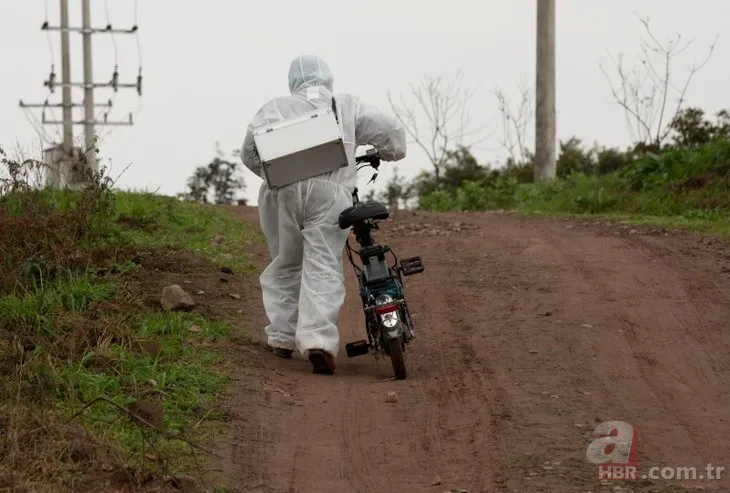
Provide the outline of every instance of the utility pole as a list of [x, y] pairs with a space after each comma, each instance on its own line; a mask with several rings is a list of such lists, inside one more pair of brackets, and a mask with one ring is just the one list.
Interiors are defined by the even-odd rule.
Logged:
[[535, 180], [555, 178], [556, 174], [556, 101], [555, 34], [555, 0], [537, 0], [536, 59], [536, 92], [535, 147], [535, 165], [534, 174]]
[[[67, 185], [82, 185], [88, 178], [88, 172], [94, 173], [98, 171], [95, 143], [95, 126], [123, 125], [128, 126], [133, 125], [131, 112], [128, 120], [110, 121], [106, 112], [102, 121], [97, 121], [94, 112], [95, 108], [104, 107], [109, 110], [112, 106], [111, 100], [101, 104], [94, 103], [94, 89], [111, 88], [115, 93], [120, 88], [134, 88], [141, 97], [142, 91], [142, 70], [140, 66], [136, 82], [132, 83], [119, 83], [119, 75], [116, 65], [108, 83], [94, 83], [92, 59], [92, 35], [97, 34], [135, 34], [139, 31], [137, 24], [129, 29], [115, 29], [110, 23], [102, 28], [94, 28], [91, 24], [90, 0], [81, 0], [82, 14], [82, 27], [69, 27], [68, 0], [60, 0], [60, 27], [50, 26], [47, 19], [40, 29], [47, 31], [61, 31], [62, 80], [59, 85], [56, 81], [56, 75], [53, 69], [44, 84], [52, 95], [58, 85], [62, 87], [62, 104], [52, 104], [47, 100], [43, 103], [26, 104], [21, 100], [18, 105], [23, 109], [36, 108], [43, 108], [42, 121], [43, 125], [63, 125], [63, 141], [60, 146], [56, 145], [46, 151], [50, 153], [51, 157], [46, 157], [47, 164], [52, 168], [50, 185], [61, 186], [60, 168], [62, 163], [69, 164], [79, 172], [68, 177]], [[80, 83], [71, 81], [70, 45], [69, 36], [70, 31], [82, 34], [84, 71], [84, 82]], [[73, 125], [80, 125], [84, 127], [85, 147], [81, 153], [77, 153], [73, 143]], [[46, 119], [45, 110], [61, 106], [63, 116], [61, 121]], [[82, 87], [84, 91], [84, 100], [82, 104], [72, 102], [72, 87]], [[84, 118], [80, 120], [73, 120], [73, 109], [84, 106]], [[62, 152], [58, 152], [59, 146]]]
[[95, 143], [94, 122], [95, 118], [94, 111], [94, 93], [92, 59], [92, 36], [90, 6], [90, 0], [82, 0], [82, 25], [84, 68], [84, 84], [85, 134], [85, 151], [88, 167], [93, 172], [97, 172], [96, 148]]
[[70, 83], [71, 81], [70, 48], [69, 31], [68, 32], [69, 23], [68, 0], [60, 0], [61, 43], [62, 61], [62, 103], [63, 125], [63, 149], [65, 154], [71, 156], [73, 149], [73, 126], [72, 121], [73, 117], [72, 106], [72, 95]]

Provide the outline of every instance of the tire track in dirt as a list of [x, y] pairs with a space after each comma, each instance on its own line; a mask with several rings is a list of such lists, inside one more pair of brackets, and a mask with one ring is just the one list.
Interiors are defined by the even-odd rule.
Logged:
[[[254, 346], [240, 349], [241, 374], [231, 406], [231, 438], [220, 447], [226, 458], [223, 475], [242, 492], [442, 492], [450, 488], [478, 492], [527, 492], [612, 491], [614, 485], [600, 485], [584, 455], [594, 425], [609, 418], [627, 420], [640, 429], [639, 450], [641, 464], [665, 466], [720, 464], [730, 456], [730, 395], [727, 386], [730, 340], [725, 321], [730, 320], [730, 292], [718, 266], [730, 258], [721, 244], [699, 248], [696, 239], [681, 235], [657, 238], [641, 235], [617, 236], [614, 230], [491, 214], [454, 214], [420, 215], [396, 213], [375, 237], [391, 245], [400, 257], [421, 254], [427, 269], [424, 273], [407, 279], [406, 291], [416, 327], [416, 338], [407, 350], [408, 381], [383, 381], [391, 372], [389, 361], [376, 362], [369, 356], [347, 360], [343, 344], [364, 337], [362, 313], [351, 268], [345, 264], [348, 293], [341, 315], [342, 349], [335, 377], [313, 376], [304, 360], [283, 361]], [[662, 491], [666, 481], [632, 483], [635, 492]], [[265, 323], [259, 301], [251, 308], [256, 338]], [[243, 220], [257, 222], [255, 208], [231, 208]], [[392, 389], [398, 393], [397, 403], [385, 403], [385, 394]], [[701, 483], [708, 490], [728, 483]]]
[[[594, 378], [602, 381], [603, 399], [614, 416], [631, 422], [641, 429], [640, 454], [645, 463], [663, 465], [702, 465], [728, 457], [728, 446], [716, 444], [718, 427], [707, 422], [708, 417], [723, 419], [728, 418], [728, 398], [721, 379], [714, 378], [714, 385], [706, 385], [708, 372], [705, 360], [727, 359], [727, 335], [706, 345], [703, 325], [719, 321], [728, 316], [727, 289], [725, 295], [715, 299], [714, 310], [703, 313], [695, 306], [707, 297], [694, 297], [684, 289], [683, 282], [688, 265], [679, 270], [661, 262], [649, 250], [637, 248], [637, 240], [609, 238], [583, 240], [557, 231], [554, 224], [542, 230], [555, 252], [563, 256], [586, 285], [590, 284], [603, 301], [603, 310], [607, 315], [600, 334], [588, 332], [593, 341], [585, 336], [580, 344], [603, 348], [604, 358], [599, 355]], [[620, 254], [596, 258], [597, 251], [614, 251]], [[607, 360], [604, 348], [613, 348]], [[613, 368], [604, 363], [613, 361]], [[669, 238], [670, 243], [679, 239]]]
[[[412, 366], [412, 374], [419, 384], [419, 415], [414, 415], [415, 420], [425, 416], [425, 421], [431, 423], [427, 431], [432, 441], [431, 452], [436, 454], [434, 469], [446, 485], [453, 488], [478, 489], [491, 480], [489, 470], [484, 466], [490, 452], [487, 443], [491, 424], [489, 419], [485, 419], [484, 399], [491, 396], [491, 389], [479, 387], [479, 382], [468, 369], [472, 363], [473, 357], [464, 341], [471, 337], [470, 328], [462, 313], [469, 310], [464, 300], [454, 294], [459, 277], [455, 271], [453, 259], [447, 255], [437, 256], [415, 250], [402, 239], [387, 240], [400, 255], [422, 254], [428, 275], [408, 279], [406, 290], [409, 300], [428, 300], [427, 304], [420, 304], [414, 320], [418, 334], [408, 351], [418, 355], [418, 364]], [[446, 252], [460, 249], [461, 245], [453, 244], [448, 238], [435, 242], [433, 251]], [[436, 406], [427, 406], [429, 397]], [[440, 279], [436, 283], [430, 279]]]
[[[730, 254], [710, 250], [708, 255], [703, 255], [702, 249], [708, 245], [721, 245], [715, 241], [695, 238], [695, 248], [691, 249], [684, 247], [678, 251], [671, 248], [666, 243], [662, 244], [650, 237], [631, 238], [634, 245], [680, 276], [680, 281], [684, 290], [693, 300], [693, 308], [696, 316], [701, 312], [730, 303], [727, 287], [730, 276], [718, 266], [722, 261], [730, 260]], [[706, 330], [688, 330], [688, 334], [699, 344], [714, 347], [722, 340], [722, 334], [726, 332], [727, 320], [721, 319], [722, 313], [717, 313], [718, 320], [709, 322]], [[717, 350], [706, 353], [711, 370], [707, 383], [711, 383], [714, 378], [720, 378], [723, 383], [727, 383], [730, 369], [730, 359], [717, 356]], [[678, 312], [674, 307], [675, 313], [681, 316], [684, 312]]]
[[[713, 370], [713, 364], [706, 363], [727, 358], [728, 338], [713, 338], [703, 327], [707, 318], [700, 311], [701, 304], [709, 309], [708, 300], [713, 297], [723, 305], [725, 316], [729, 305], [727, 296], [720, 297], [717, 289], [712, 286], [711, 277], [707, 277], [707, 286], [693, 296], [685, 287], [686, 268], [679, 272], [670, 265], [662, 262], [648, 250], [636, 247], [637, 241], [629, 241], [624, 260], [639, 272], [632, 273], [634, 278], [640, 277], [644, 282], [623, 285], [621, 294], [634, 305], [627, 310], [615, 304], [614, 309], [625, 332], [627, 352], [633, 356], [639, 373], [643, 378], [642, 386], [654, 396], [665, 412], [672, 414], [685, 433], [684, 443], [675, 445], [673, 452], [689, 449], [697, 458], [707, 454], [707, 447], [703, 442], [711, 440], [713, 434], [702, 421], [704, 412], [697, 412], [689, 402], [703, 402], [706, 395], [712, 395], [724, 405], [716, 410], [721, 412], [730, 402], [724, 389], [725, 378]], [[610, 278], [624, 273], [603, 269], [599, 278], [590, 263], [578, 261], [579, 269], [584, 278], [602, 279], [601, 291], [604, 296], [617, 295], [616, 289], [611, 287]], [[565, 240], [552, 236], [558, 251], [565, 251]], [[724, 448], [723, 456], [727, 456], [730, 449]], [[697, 440], [704, 433], [704, 440]], [[695, 441], [700, 441], [701, 445], [697, 447]], [[718, 352], [718, 344], [722, 351]]]

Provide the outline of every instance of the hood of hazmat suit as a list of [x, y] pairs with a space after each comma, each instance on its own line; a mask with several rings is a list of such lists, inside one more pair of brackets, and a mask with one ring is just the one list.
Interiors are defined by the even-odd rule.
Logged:
[[324, 60], [319, 57], [310, 55], [308, 56], [301, 56], [292, 61], [288, 75], [288, 80], [290, 93], [295, 96], [303, 96], [310, 100], [316, 100], [320, 99], [324, 100], [331, 99], [333, 90], [333, 76], [331, 70]]
[[[270, 322], [266, 329], [269, 344], [274, 347], [291, 350], [296, 348], [305, 356], [310, 349], [321, 349], [336, 357], [339, 346], [337, 323], [340, 308], [344, 300], [345, 291], [341, 254], [350, 231], [338, 229], [337, 218], [341, 211], [352, 205], [352, 192], [356, 184], [355, 148], [360, 145], [372, 145], [378, 150], [383, 161], [397, 161], [406, 156], [406, 132], [396, 118], [350, 94], [335, 94], [335, 99], [338, 118], [349, 161], [346, 167], [274, 190], [269, 189], [265, 181], [261, 185], [258, 202], [261, 225], [272, 260], [260, 277], [265, 309]], [[292, 118], [316, 108], [332, 106], [334, 79], [328, 64], [317, 55], [298, 56], [291, 62], [288, 74], [289, 95], [270, 100], [257, 112], [249, 126], [242, 147], [241, 158], [245, 166], [257, 175], [262, 176], [261, 163], [255, 151], [252, 130], [256, 127]]]

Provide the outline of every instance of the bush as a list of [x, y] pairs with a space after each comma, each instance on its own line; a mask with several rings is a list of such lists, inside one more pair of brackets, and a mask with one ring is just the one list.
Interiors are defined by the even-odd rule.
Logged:
[[582, 173], [572, 173], [569, 177], [563, 180], [550, 180], [521, 186], [516, 195], [516, 208], [528, 211], [561, 211], [573, 213], [600, 213], [609, 212], [619, 204], [618, 191], [622, 185], [615, 175], [593, 176]]
[[422, 210], [436, 212], [443, 212], [456, 210], [456, 205], [453, 197], [451, 197], [446, 191], [438, 190], [423, 194], [419, 199], [419, 208]]
[[652, 153], [638, 158], [621, 172], [621, 176], [625, 178], [633, 190], [645, 190], [700, 177], [706, 173], [717, 178], [727, 177], [728, 171], [730, 171], [730, 140], [717, 140], [695, 148], [670, 148], [659, 154]]
[[703, 144], [695, 143], [690, 147], [669, 146], [653, 152], [637, 153], [597, 147], [587, 151], [581, 148], [579, 140], [573, 139], [561, 144], [561, 155], [558, 161], [558, 178], [534, 183], [526, 177], [532, 169], [532, 163], [518, 165], [511, 163], [503, 170], [492, 170], [479, 180], [466, 180], [457, 185], [452, 183], [446, 188], [421, 195], [419, 205], [420, 209], [432, 211], [480, 211], [498, 209], [514, 209], [528, 212], [582, 214], [603, 214], [612, 213], [672, 217], [688, 221], [713, 221], [719, 224], [727, 223], [727, 215], [730, 210], [730, 140], [716, 138]]

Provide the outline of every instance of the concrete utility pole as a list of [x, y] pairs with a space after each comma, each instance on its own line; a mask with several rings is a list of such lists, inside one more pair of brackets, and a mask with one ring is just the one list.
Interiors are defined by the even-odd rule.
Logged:
[[63, 125], [63, 149], [65, 154], [71, 155], [73, 150], [73, 131], [72, 95], [70, 83], [71, 81], [70, 48], [69, 33], [69, 23], [68, 0], [60, 0], [61, 43], [62, 63], [62, 103]]
[[[41, 29], [46, 31], [59, 30], [61, 35], [62, 73], [62, 104], [51, 104], [47, 99], [44, 103], [26, 104], [21, 100], [19, 104], [20, 108], [43, 108], [42, 123], [46, 125], [63, 125], [63, 142], [58, 153], [57, 145], [45, 151], [53, 157], [45, 159], [52, 169], [50, 186], [61, 186], [63, 179], [59, 168], [62, 163], [76, 165], [83, 164], [86, 169], [78, 170], [82, 174], [72, 173], [79, 176], [68, 177], [69, 185], [81, 185], [86, 171], [98, 172], [95, 143], [95, 127], [113, 125], [133, 125], [131, 112], [128, 120], [116, 121], [108, 121], [106, 112], [103, 121], [97, 121], [93, 110], [99, 107], [112, 108], [112, 101], [97, 105], [94, 101], [94, 90], [98, 88], [110, 88], [117, 92], [119, 88], [135, 88], [141, 97], [142, 91], [142, 70], [140, 66], [136, 82], [123, 84], [118, 82], [118, 72], [116, 66], [108, 83], [95, 83], [93, 79], [92, 50], [92, 35], [97, 34], [134, 34], [138, 32], [137, 24], [129, 29], [114, 29], [110, 23], [102, 28], [94, 28], [91, 24], [90, 0], [81, 0], [82, 14], [82, 27], [69, 27], [68, 0], [60, 0], [60, 27], [51, 27], [46, 19]], [[71, 82], [69, 32], [82, 33], [84, 64], [84, 83]], [[86, 158], [80, 163], [75, 154], [72, 125], [83, 125], [85, 136], [85, 148], [83, 152]], [[63, 116], [61, 121], [46, 120], [45, 109], [61, 106]], [[85, 90], [83, 104], [74, 103], [72, 99], [71, 87], [81, 87]], [[52, 94], [57, 86], [56, 75], [52, 69], [48, 79], [44, 84]], [[84, 106], [84, 119], [73, 121], [73, 108]]]
[[98, 171], [96, 156], [94, 125], [95, 116], [94, 113], [94, 90], [92, 60], [92, 36], [90, 6], [90, 0], [82, 0], [82, 14], [84, 73], [84, 97], [85, 119], [84, 126], [85, 130], [85, 152], [89, 169], [94, 172]]
[[555, 34], [555, 0], [537, 0], [536, 71], [535, 156], [535, 165], [534, 174], [535, 180], [554, 178], [556, 174], [556, 101]]

